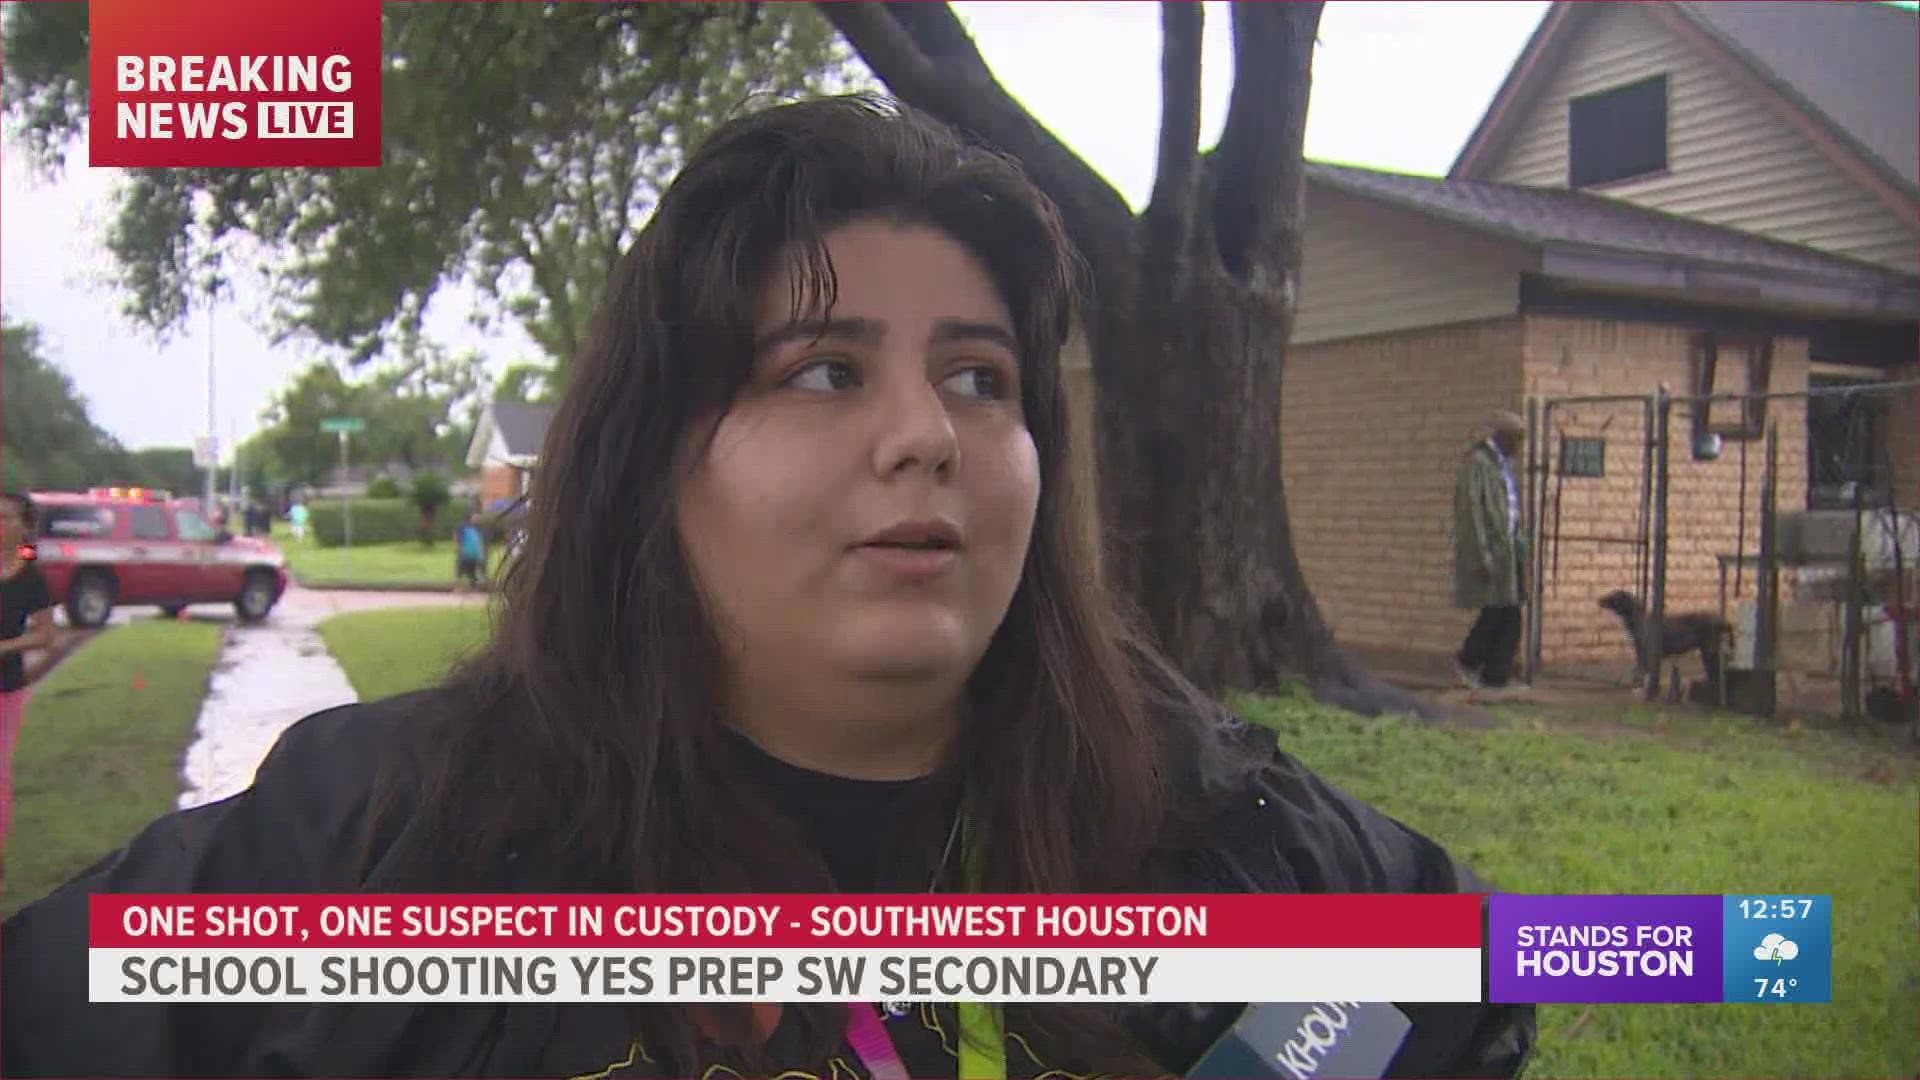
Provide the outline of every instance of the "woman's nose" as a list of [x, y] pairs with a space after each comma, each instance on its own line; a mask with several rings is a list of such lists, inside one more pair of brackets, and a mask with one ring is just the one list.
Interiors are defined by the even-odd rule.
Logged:
[[959, 446], [951, 416], [937, 389], [919, 369], [917, 362], [913, 374], [904, 374], [882, 381], [883, 391], [874, 396], [876, 435], [874, 442], [874, 469], [882, 479], [911, 469], [922, 469], [943, 479], [959, 465]]

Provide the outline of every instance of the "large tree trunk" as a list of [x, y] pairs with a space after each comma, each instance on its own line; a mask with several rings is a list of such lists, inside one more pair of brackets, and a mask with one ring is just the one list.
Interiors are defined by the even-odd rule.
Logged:
[[999, 86], [946, 4], [834, 2], [821, 7], [895, 95], [1017, 155], [1056, 203], [1093, 273], [1091, 307], [1085, 328], [1094, 364], [1101, 497], [1111, 580], [1131, 600], [1173, 662], [1206, 691], [1271, 688], [1284, 676], [1302, 677], [1321, 698], [1364, 712], [1403, 710], [1432, 716], [1433, 707], [1373, 680], [1338, 648], [1306, 584], [1291, 539], [1281, 478], [1280, 402], [1301, 252], [1302, 150], [1311, 52], [1320, 4], [1234, 4], [1236, 82], [1219, 148], [1203, 157], [1198, 153], [1201, 6], [1187, 3], [1164, 4], [1163, 113], [1155, 189], [1148, 209], [1136, 217], [1112, 188], [1043, 128]]
[[1328, 635], [1293, 558], [1279, 473], [1279, 374], [1289, 316], [1278, 298], [1235, 281], [1207, 260], [1188, 253], [1178, 292], [1161, 292], [1162, 268], [1147, 269], [1148, 286], [1130, 307], [1129, 338], [1096, 337], [1094, 345], [1112, 377], [1095, 381], [1103, 415], [1099, 434], [1106, 459], [1129, 457], [1139, 462], [1141, 484], [1114, 484], [1106, 515], [1125, 545], [1114, 557], [1115, 582], [1136, 600], [1161, 643], [1189, 676], [1208, 688], [1268, 686], [1321, 651]]

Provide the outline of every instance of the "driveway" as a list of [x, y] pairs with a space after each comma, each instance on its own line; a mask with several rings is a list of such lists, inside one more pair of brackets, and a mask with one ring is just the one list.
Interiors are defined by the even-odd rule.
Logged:
[[[190, 617], [227, 623], [222, 648], [182, 768], [183, 791], [177, 804], [183, 809], [222, 799], [244, 790], [252, 781], [256, 767], [287, 726], [312, 713], [359, 699], [314, 628], [327, 617], [344, 612], [407, 606], [484, 605], [484, 594], [365, 592], [311, 590], [292, 585], [266, 621], [249, 627], [235, 623], [231, 606], [189, 609]], [[152, 617], [145, 610], [130, 617]]]

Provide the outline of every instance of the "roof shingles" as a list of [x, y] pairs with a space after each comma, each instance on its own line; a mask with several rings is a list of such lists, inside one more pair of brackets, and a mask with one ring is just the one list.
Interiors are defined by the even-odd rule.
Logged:
[[1812, 275], [1831, 281], [1869, 285], [1910, 285], [1917, 279], [1891, 270], [1721, 226], [1673, 215], [1585, 192], [1527, 187], [1478, 180], [1426, 178], [1322, 163], [1308, 163], [1307, 177], [1337, 190], [1390, 203], [1471, 228], [1534, 244], [1564, 244], [1731, 267]]
[[540, 453], [548, 424], [553, 413], [553, 406], [533, 405], [509, 402], [495, 402], [490, 406], [496, 429], [505, 445], [507, 453], [514, 456], [534, 456]]
[[1775, 0], [1689, 0], [1676, 6], [1790, 96], [1820, 116], [1862, 152], [1901, 179], [1910, 188], [1920, 188], [1920, 16], [1890, 4], [1867, 2], [1833, 3], [1779, 2]]

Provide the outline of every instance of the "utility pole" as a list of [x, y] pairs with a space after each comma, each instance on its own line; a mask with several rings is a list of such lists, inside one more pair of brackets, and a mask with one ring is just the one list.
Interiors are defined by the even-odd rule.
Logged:
[[210, 280], [207, 295], [207, 433], [209, 448], [204, 489], [205, 493], [203, 513], [210, 522], [213, 516], [218, 462], [216, 428], [214, 309], [216, 286]]
[[338, 432], [341, 455], [342, 510], [343, 514], [344, 547], [350, 549], [352, 545], [351, 514], [351, 498], [348, 492], [349, 449], [350, 429], [342, 427]]
[[1662, 632], [1666, 606], [1670, 480], [1670, 451], [1672, 398], [1668, 385], [1662, 382], [1655, 390], [1654, 423], [1655, 438], [1653, 479], [1650, 594], [1641, 634], [1641, 652], [1650, 659], [1643, 693], [1648, 701], [1658, 700], [1664, 665]]
[[336, 433], [339, 438], [341, 499], [346, 548], [350, 549], [352, 542], [351, 515], [351, 499], [347, 489], [347, 477], [349, 466], [349, 449], [351, 433], [364, 430], [365, 419], [349, 417], [328, 417], [321, 421], [321, 431]]

